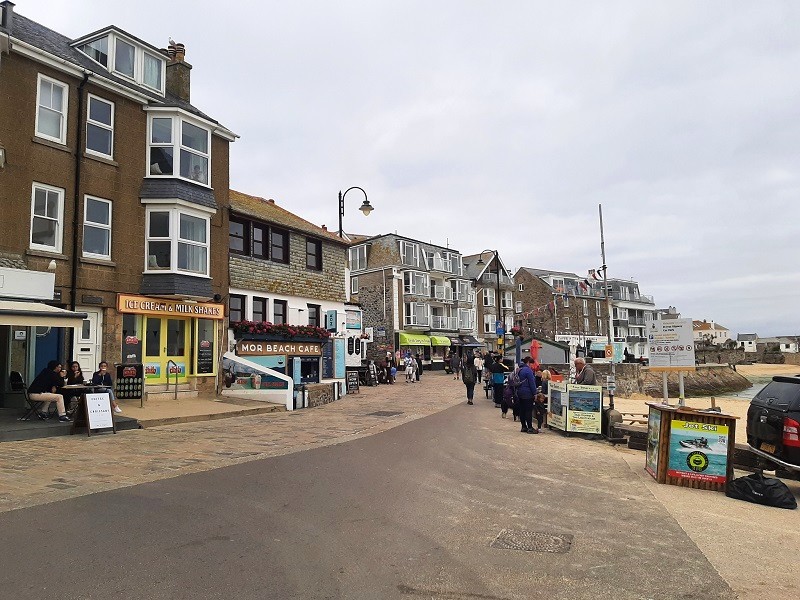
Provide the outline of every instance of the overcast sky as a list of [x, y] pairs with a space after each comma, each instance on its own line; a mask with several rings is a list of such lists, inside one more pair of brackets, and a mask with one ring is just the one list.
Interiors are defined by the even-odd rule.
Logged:
[[242, 136], [231, 148], [231, 185], [236, 190], [269, 198], [315, 223], [337, 229], [337, 191], [362, 186], [376, 209], [367, 219], [357, 210], [364, 198], [356, 189], [346, 196], [345, 231], [372, 235], [392, 232], [471, 253], [497, 248], [507, 268], [531, 267], [585, 273], [601, 264], [598, 207], [602, 202], [609, 277], [637, 279], [642, 293], [654, 296], [657, 307], [675, 306], [683, 317], [713, 320], [740, 334], [800, 335], [800, 271], [798, 267], [800, 122], [800, 2], [681, 1], [658, 2], [414, 1], [313, 2], [17, 0], [16, 11], [72, 38], [112, 24], [162, 48], [170, 37], [185, 44], [192, 69], [192, 103]]

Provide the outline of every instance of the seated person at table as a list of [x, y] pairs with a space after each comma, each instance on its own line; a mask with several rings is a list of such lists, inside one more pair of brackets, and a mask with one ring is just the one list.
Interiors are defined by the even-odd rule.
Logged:
[[62, 366], [60, 362], [54, 360], [49, 362], [47, 368], [43, 369], [36, 377], [30, 385], [28, 389], [28, 394], [31, 400], [35, 402], [43, 402], [39, 414], [41, 416], [46, 415], [51, 402], [56, 401], [58, 409], [59, 421], [70, 421], [66, 414], [63, 396], [55, 392], [63, 386], [64, 382], [61, 376]]
[[[66, 385], [84, 385], [85, 382], [80, 365], [77, 361], [72, 361], [66, 374]], [[65, 403], [69, 411], [75, 410], [74, 409], [73, 403], [77, 403], [83, 392], [82, 390], [64, 390]]]
[[113, 389], [113, 382], [111, 376], [108, 372], [108, 363], [105, 361], [101, 361], [98, 366], [99, 370], [93, 374], [91, 383], [94, 385], [109, 387], [108, 391], [114, 412], [121, 413], [122, 411], [115, 399]]

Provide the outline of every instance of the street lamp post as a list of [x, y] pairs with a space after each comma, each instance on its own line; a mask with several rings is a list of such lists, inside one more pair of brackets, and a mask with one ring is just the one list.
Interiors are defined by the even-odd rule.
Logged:
[[343, 232], [342, 221], [344, 214], [344, 199], [348, 192], [354, 189], [360, 190], [364, 195], [364, 201], [358, 209], [366, 216], [368, 216], [374, 208], [367, 199], [367, 195], [363, 188], [356, 186], [352, 186], [343, 193], [340, 189], [338, 197], [339, 201], [339, 224], [338, 233], [339, 237], [343, 237]]

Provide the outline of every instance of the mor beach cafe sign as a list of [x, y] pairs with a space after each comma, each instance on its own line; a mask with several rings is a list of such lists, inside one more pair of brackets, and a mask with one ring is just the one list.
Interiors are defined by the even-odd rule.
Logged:
[[196, 303], [181, 301], [166, 300], [158, 298], [122, 294], [118, 294], [117, 301], [117, 308], [119, 312], [141, 314], [167, 316], [179, 316], [203, 318], [220, 320], [224, 318], [224, 304]]
[[271, 341], [264, 341], [242, 340], [237, 343], [236, 352], [237, 356], [258, 356], [279, 355], [302, 356], [322, 356], [322, 344], [311, 342]]

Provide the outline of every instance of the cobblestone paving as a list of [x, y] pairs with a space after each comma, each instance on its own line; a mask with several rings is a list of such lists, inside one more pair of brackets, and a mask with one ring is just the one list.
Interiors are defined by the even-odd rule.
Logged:
[[[373, 388], [362, 388], [361, 392], [320, 407], [287, 413], [274, 413], [95, 435], [89, 437], [82, 435], [0, 443], [0, 512], [57, 501], [176, 476], [338, 443], [381, 432], [410, 421], [436, 413], [465, 400], [464, 385], [443, 373], [425, 373], [419, 383], [407, 384], [400, 381], [393, 386], [383, 385]], [[402, 411], [400, 415], [385, 417], [366, 414], [381, 410]]]

